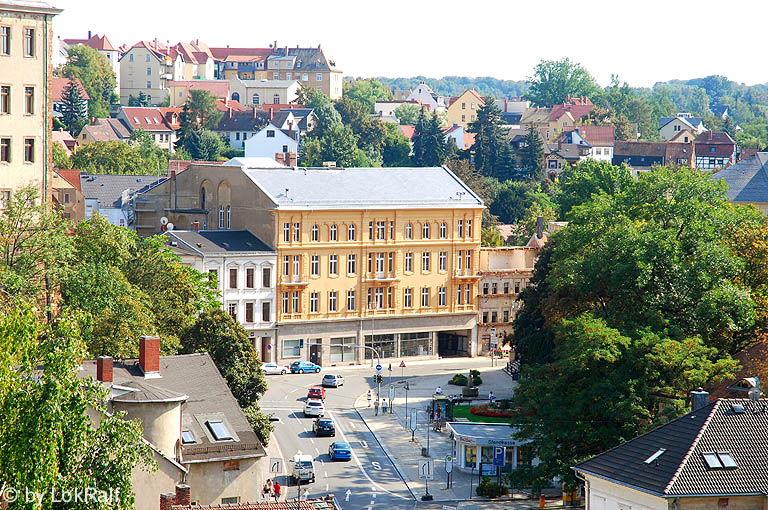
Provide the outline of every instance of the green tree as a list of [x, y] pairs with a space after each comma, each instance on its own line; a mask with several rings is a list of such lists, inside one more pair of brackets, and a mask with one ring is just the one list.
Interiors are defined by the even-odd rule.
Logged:
[[395, 109], [394, 113], [400, 125], [415, 125], [417, 122], [422, 108], [420, 105], [411, 103], [405, 103]]
[[140, 91], [137, 97], [129, 95], [129, 101], [128, 105], [132, 107], [146, 107], [150, 106], [148, 96], [141, 91]]
[[323, 162], [330, 161], [336, 162], [336, 165], [340, 167], [350, 167], [354, 165], [357, 148], [357, 138], [350, 127], [340, 124], [336, 124], [331, 126], [323, 137], [319, 140], [321, 148], [321, 161], [315, 165], [320, 166]]
[[601, 89], [593, 77], [581, 64], [572, 62], [569, 58], [565, 57], [558, 61], [542, 60], [534, 69], [533, 76], [528, 79], [529, 89], [524, 96], [538, 106], [549, 107], [567, 102], [569, 97], [576, 97], [585, 96], [595, 100], [601, 93]]
[[487, 247], [499, 247], [505, 245], [505, 240], [501, 234], [496, 228], [492, 227], [487, 227], [482, 229], [481, 236], [481, 242], [482, 246]]
[[351, 82], [345, 82], [344, 87], [344, 97], [362, 103], [365, 107], [368, 113], [374, 113], [374, 106], [376, 101], [386, 100], [390, 100], [392, 96], [391, 90], [375, 79], [358, 79]]
[[147, 161], [142, 156], [138, 148], [124, 142], [93, 142], [80, 147], [71, 157], [72, 167], [93, 174], [126, 174], [137, 175], [156, 174], [158, 169], [156, 160]]
[[388, 122], [385, 126], [387, 131], [382, 150], [382, 158], [383, 166], [388, 167], [404, 167], [410, 165], [410, 153], [411, 149], [409, 141], [401, 131], [397, 125]]
[[419, 167], [431, 167], [443, 165], [448, 155], [448, 146], [438, 118], [436, 114], [426, 115], [421, 111], [412, 140], [413, 145], [412, 150], [412, 165]]
[[[0, 309], [0, 442], [0, 469], [5, 486], [19, 488], [23, 499], [24, 489], [44, 495], [39, 508], [60, 508], [51, 498], [67, 491], [82, 491], [85, 486], [114, 495], [108, 508], [129, 510], [134, 508], [134, 496], [131, 480], [133, 468], [154, 469], [149, 448], [143, 440], [141, 425], [138, 421], [125, 421], [119, 413], [109, 413], [103, 403], [108, 398], [107, 391], [95, 379], [79, 377], [77, 368], [87, 352], [79, 335], [76, 316], [64, 315], [51, 326], [39, 323], [37, 310], [21, 302], [4, 300]], [[12, 508], [38, 508], [30, 503], [11, 503]], [[95, 508], [93, 503], [66, 505], [72, 508]]]
[[529, 194], [531, 188], [530, 184], [526, 182], [509, 180], [503, 182], [499, 182], [494, 179], [491, 198], [487, 206], [492, 214], [498, 217], [500, 222], [506, 224], [514, 224], [521, 220], [525, 211], [531, 204], [531, 200]]
[[627, 189], [634, 183], [630, 170], [626, 165], [614, 166], [607, 162], [587, 159], [565, 169], [559, 176], [560, 190], [558, 197], [558, 202], [563, 218], [567, 215], [573, 207], [589, 201], [594, 194], [606, 193], [612, 195]]
[[61, 119], [67, 130], [72, 136], [77, 137], [81, 129], [87, 122], [87, 103], [83, 96], [82, 92], [75, 81], [70, 80], [64, 88], [62, 92]]
[[233, 395], [243, 409], [251, 424], [262, 443], [268, 444], [272, 425], [258, 409], [258, 400], [266, 390], [267, 386], [256, 350], [245, 329], [219, 307], [202, 312], [194, 323], [182, 336], [182, 353], [208, 352], [226, 381]]
[[53, 163], [55, 168], [62, 169], [67, 169], [71, 168], [71, 162], [67, 153], [66, 149], [62, 143], [58, 142], [54, 142], [52, 145], [52, 149]]
[[316, 109], [322, 104], [326, 104], [328, 105], [332, 104], [332, 100], [320, 90], [316, 89], [309, 85], [300, 82], [296, 100], [293, 103], [303, 105], [306, 107]]
[[69, 78], [70, 80], [79, 79], [89, 97], [88, 110], [90, 117], [101, 118], [109, 116], [109, 105], [115, 101], [115, 90], [117, 86], [117, 77], [106, 57], [102, 55], [96, 50], [84, 45], [77, 45], [69, 49], [66, 63], [55, 71], [57, 76]]
[[528, 131], [522, 144], [520, 151], [520, 156], [521, 174], [536, 179], [540, 179], [543, 173], [543, 142], [537, 130], [532, 125]]
[[474, 155], [474, 165], [483, 175], [495, 177], [503, 181], [512, 176], [514, 165], [510, 147], [506, 141], [506, 131], [502, 127], [501, 111], [495, 106], [493, 98], [486, 98], [485, 103], [477, 111], [477, 119], [470, 123], [467, 132], [476, 134], [471, 150]]
[[330, 101], [327, 103], [322, 103], [315, 107], [314, 108], [314, 112], [317, 117], [317, 122], [314, 129], [308, 133], [308, 136], [316, 138], [322, 138], [330, 129], [344, 125], [341, 116], [332, 103]]
[[184, 140], [184, 148], [189, 153], [193, 160], [210, 161], [216, 161], [226, 149], [226, 144], [220, 136], [211, 130], [195, 128], [188, 132]]
[[364, 151], [372, 150], [377, 153], [381, 152], [387, 132], [384, 122], [378, 119], [371, 118], [365, 103], [345, 97], [337, 100], [334, 106], [340, 115], [343, 124], [350, 127], [354, 133], [358, 136], [358, 147]]

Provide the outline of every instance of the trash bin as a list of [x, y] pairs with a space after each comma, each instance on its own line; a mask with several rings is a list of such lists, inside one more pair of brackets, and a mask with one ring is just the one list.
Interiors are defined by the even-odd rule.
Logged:
[[429, 456], [428, 451], [426, 447], [422, 447], [421, 451], [421, 455], [424, 457], [428, 457]]
[[512, 374], [512, 378], [515, 382], [516, 381], [519, 379], [519, 372], [513, 372]]

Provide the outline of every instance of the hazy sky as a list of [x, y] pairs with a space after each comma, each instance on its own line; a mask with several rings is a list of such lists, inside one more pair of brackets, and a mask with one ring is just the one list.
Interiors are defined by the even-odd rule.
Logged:
[[278, 45], [321, 45], [346, 75], [404, 77], [423, 75], [436, 78], [448, 75], [481, 76], [521, 80], [529, 76], [538, 61], [566, 56], [582, 64], [605, 86], [613, 73], [634, 86], [651, 86], [654, 82], [722, 74], [735, 81], [751, 84], [768, 82], [768, 71], [762, 64], [761, 54], [766, 40], [758, 22], [768, 16], [768, 2], [764, 0], [570, 0], [481, 0], [459, 1], [391, 0], [294, 0], [163, 1], [133, 0], [129, 2], [81, 0], [46, 0], [65, 11], [54, 21], [55, 34], [64, 38], [85, 37], [88, 30], [107, 35], [114, 44], [132, 44], [144, 38], [175, 42], [199, 39], [212, 46], [266, 47], [277, 39]]

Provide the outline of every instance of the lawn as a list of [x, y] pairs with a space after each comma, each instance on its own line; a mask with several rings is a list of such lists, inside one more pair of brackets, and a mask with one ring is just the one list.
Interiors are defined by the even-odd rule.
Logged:
[[512, 423], [514, 418], [505, 418], [482, 416], [477, 416], [470, 413], [471, 405], [458, 405], [454, 407], [454, 419], [459, 418], [465, 418], [472, 422], [497, 423]]

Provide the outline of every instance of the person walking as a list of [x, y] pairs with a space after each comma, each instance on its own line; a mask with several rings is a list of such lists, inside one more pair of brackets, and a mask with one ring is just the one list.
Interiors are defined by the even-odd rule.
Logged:
[[489, 404], [492, 405], [494, 404], [494, 395], [492, 391], [489, 391]]
[[376, 416], [378, 416], [379, 408], [379, 402], [378, 398], [374, 401], [375, 415]]
[[265, 501], [269, 501], [269, 500], [271, 496], [271, 490], [270, 488], [271, 480], [268, 480], [264, 485], [262, 489], [262, 494]]
[[280, 483], [276, 481], [273, 486], [273, 494], [276, 502], [279, 501], [280, 497], [281, 488]]
[[387, 414], [388, 408], [388, 403], [386, 398], [384, 398], [382, 404], [382, 410], [383, 414]]
[[368, 408], [372, 407], [371, 406], [372, 396], [371, 390], [368, 390], [367, 395]]

